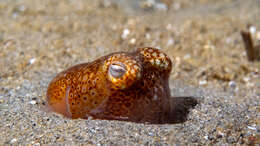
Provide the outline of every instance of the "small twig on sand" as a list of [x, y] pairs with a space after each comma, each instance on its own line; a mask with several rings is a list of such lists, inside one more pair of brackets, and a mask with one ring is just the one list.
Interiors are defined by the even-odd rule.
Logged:
[[253, 62], [255, 59], [255, 52], [253, 42], [251, 35], [252, 34], [248, 31], [241, 31], [241, 35], [243, 39], [244, 43], [248, 58], [248, 60]]

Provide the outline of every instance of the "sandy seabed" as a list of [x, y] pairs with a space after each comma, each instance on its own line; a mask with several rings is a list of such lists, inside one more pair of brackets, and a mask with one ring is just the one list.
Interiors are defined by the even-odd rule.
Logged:
[[[248, 62], [240, 32], [249, 24], [253, 25], [250, 30], [256, 43], [260, 43], [260, 0], [254, 0], [247, 1], [241, 0], [200, 0], [196, 1], [184, 0], [141, 1], [131, 0], [123, 1], [111, 0], [80, 0], [76, 1], [62, 0], [0, 0], [0, 145], [19, 144], [31, 144], [35, 145], [44, 144], [51, 145], [55, 144], [76, 145], [80, 144], [99, 145], [228, 145], [236, 144], [241, 145], [260, 144], [260, 62]], [[115, 51], [126, 51], [145, 46], [156, 47], [167, 53], [171, 58], [174, 64], [170, 80], [171, 93], [174, 98], [193, 97], [198, 103], [195, 107], [187, 109], [190, 111], [185, 119], [175, 123], [159, 125], [151, 124], [140, 124], [128, 122], [99, 120], [67, 119], [57, 114], [46, 111], [46, 88], [55, 74], [75, 64], [91, 61], [99, 57]], [[183, 102], [174, 106], [187, 106]]]

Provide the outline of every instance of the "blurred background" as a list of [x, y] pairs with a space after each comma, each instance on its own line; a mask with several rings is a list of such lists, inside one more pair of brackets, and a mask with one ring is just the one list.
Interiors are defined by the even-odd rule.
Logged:
[[[39, 143], [52, 144], [57, 142], [71, 144], [88, 142], [92, 144], [105, 143], [109, 141], [114, 144], [121, 140], [126, 142], [121, 144], [155, 142], [170, 144], [177, 142], [184, 145], [192, 142], [204, 145], [212, 145], [219, 142], [220, 146], [225, 143], [234, 144], [249, 144], [259, 140], [259, 129], [260, 79], [259, 75], [260, 65], [259, 61], [252, 62], [248, 60], [245, 46], [240, 33], [242, 30], [250, 32], [254, 45], [260, 44], [260, 0], [111, 0], [0, 0], [0, 132], [0, 144], [28, 143], [32, 144]], [[45, 102], [45, 93], [48, 84], [55, 74], [75, 64], [91, 61], [99, 57], [115, 51], [130, 51], [139, 47], [156, 47], [169, 55], [174, 64], [170, 79], [170, 84], [173, 96], [190, 96], [207, 97], [184, 125], [158, 127], [117, 123], [99, 122], [79, 120], [65, 120], [60, 116], [47, 114], [41, 109]], [[119, 127], [123, 125], [126, 130], [116, 129], [113, 123]], [[106, 127], [98, 130], [97, 127]]]
[[252, 25], [250, 29], [252, 33], [255, 42], [260, 41], [260, 19], [259, 0], [252, 0], [248, 1], [240, 0], [224, 0], [220, 1], [216, 0], [99, 0], [95, 1], [87, 0], [46, 0], [42, 1], [26, 0], [0, 0], [0, 39], [1, 49], [0, 56], [1, 78], [24, 76], [31, 76], [31, 70], [55, 73], [77, 63], [89, 61], [114, 51], [127, 51], [139, 47], [149, 46], [162, 49], [171, 57], [175, 64], [173, 71], [173, 78], [186, 79], [193, 84], [206, 84], [214, 82], [227, 84], [234, 81], [240, 83], [245, 83], [259, 73], [259, 63], [249, 63], [247, 60], [246, 51], [240, 35], [240, 31], [246, 29], [247, 25]]

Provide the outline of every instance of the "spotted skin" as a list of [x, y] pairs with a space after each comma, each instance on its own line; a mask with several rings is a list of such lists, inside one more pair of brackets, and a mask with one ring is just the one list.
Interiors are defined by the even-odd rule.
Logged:
[[170, 109], [169, 99], [170, 97], [170, 93], [168, 81], [172, 66], [171, 61], [167, 55], [155, 48], [139, 48], [132, 52], [121, 52], [113, 53], [98, 59], [92, 62], [76, 65], [58, 74], [50, 83], [47, 92], [47, 101], [50, 109], [67, 117], [75, 119], [76, 118], [86, 118], [91, 117], [95, 119], [120, 120], [127, 121], [149, 123], [166, 123], [168, 118]]

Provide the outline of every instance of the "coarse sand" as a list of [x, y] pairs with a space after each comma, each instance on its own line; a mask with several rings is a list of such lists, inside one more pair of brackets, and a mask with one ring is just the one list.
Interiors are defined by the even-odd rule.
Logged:
[[[127, 0], [123, 1], [117, 0], [43, 0], [0, 0], [0, 145], [24, 145], [28, 144], [37, 145], [43, 144], [50, 145], [62, 144], [69, 145], [87, 144], [92, 145], [256, 145], [260, 143], [260, 62], [248, 62], [240, 32], [250, 24], [250, 31], [256, 44], [260, 44], [260, 0], [246, 0], [199, 0], [195, 1], [185, 0]], [[168, 54], [174, 63], [170, 79], [170, 85], [174, 110], [172, 116], [176, 119], [175, 123], [162, 125], [101, 120], [67, 119], [58, 114], [50, 112], [46, 109], [46, 88], [53, 77], [59, 72], [75, 64], [91, 61], [99, 57], [115, 51], [126, 51], [145, 46], [156, 47]]]

